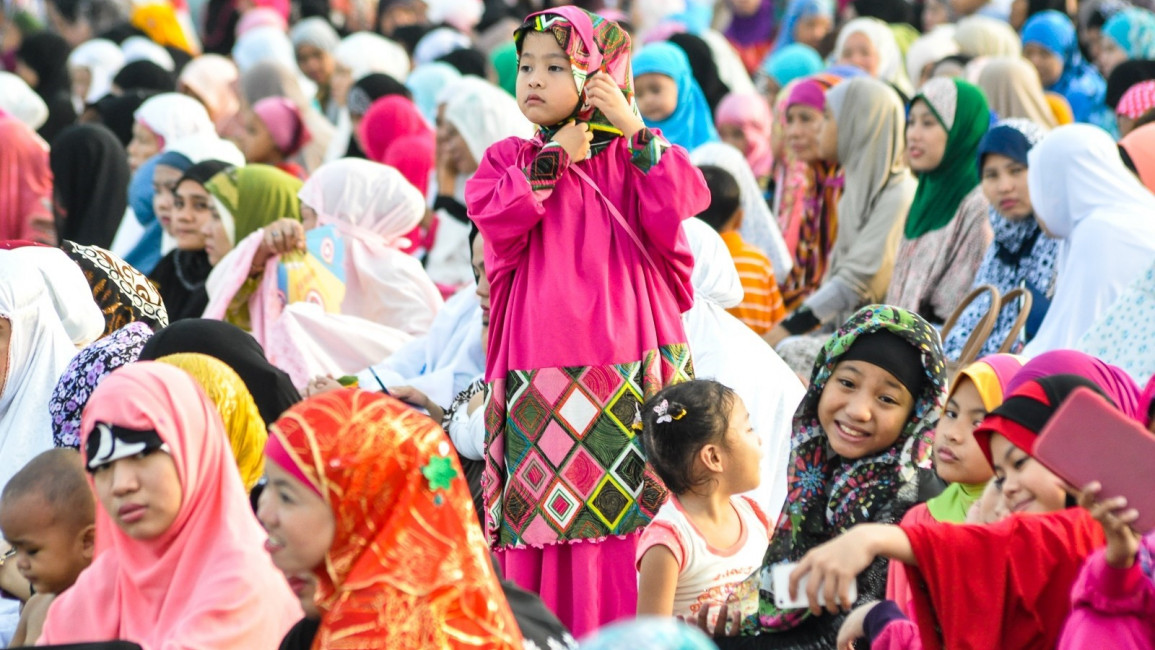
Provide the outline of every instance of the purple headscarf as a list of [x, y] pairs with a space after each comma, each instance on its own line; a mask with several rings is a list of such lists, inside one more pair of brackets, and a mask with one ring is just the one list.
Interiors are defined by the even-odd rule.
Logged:
[[775, 21], [774, 12], [774, 3], [770, 0], [762, 0], [758, 10], [750, 16], [739, 16], [735, 13], [724, 35], [731, 41], [743, 46], [748, 46], [771, 41], [774, 35], [773, 30]]
[[1039, 355], [1031, 360], [1015, 375], [1007, 389], [1007, 395], [1029, 381], [1056, 374], [1074, 374], [1086, 378], [1099, 386], [1123, 413], [1139, 422], [1147, 422], [1146, 413], [1142, 406], [1141, 391], [1134, 381], [1121, 369], [1082, 352], [1071, 350], [1053, 350]]

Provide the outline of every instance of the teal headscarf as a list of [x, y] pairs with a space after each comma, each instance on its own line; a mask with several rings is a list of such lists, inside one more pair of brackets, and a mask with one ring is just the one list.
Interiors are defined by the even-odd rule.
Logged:
[[1102, 29], [1102, 33], [1112, 38], [1128, 55], [1128, 59], [1150, 59], [1155, 58], [1155, 14], [1148, 10], [1132, 7], [1120, 11], [1107, 20]]
[[924, 85], [911, 104], [920, 101], [924, 102], [947, 133], [946, 147], [941, 163], [933, 170], [920, 174], [918, 187], [905, 223], [904, 234], [907, 239], [914, 239], [945, 226], [953, 219], [962, 201], [979, 183], [977, 160], [978, 147], [990, 124], [990, 110], [982, 90], [971, 84], [957, 79], [935, 78]]
[[493, 50], [490, 56], [490, 62], [497, 75], [498, 85], [512, 96], [516, 96], [516, 82], [518, 71], [518, 56], [516, 43], [511, 41]]
[[661, 129], [663, 135], [669, 142], [691, 150], [705, 143], [719, 140], [710, 109], [703, 92], [693, 76], [688, 58], [683, 50], [672, 43], [660, 42], [645, 47], [633, 62], [634, 79], [645, 74], [661, 74], [674, 80], [678, 89], [678, 102], [674, 113], [660, 121], [644, 119], [647, 127]]
[[776, 50], [765, 58], [759, 68], [761, 72], [774, 79], [782, 87], [797, 79], [815, 74], [823, 69], [824, 64], [820, 55], [810, 46], [799, 43], [791, 43]]

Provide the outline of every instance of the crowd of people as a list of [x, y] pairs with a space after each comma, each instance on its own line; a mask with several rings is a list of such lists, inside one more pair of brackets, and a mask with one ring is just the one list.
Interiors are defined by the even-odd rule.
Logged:
[[1155, 437], [1155, 5], [1145, 0], [145, 0], [4, 0], [0, 34], [0, 642], [9, 647], [188, 649], [565, 648], [1155, 648], [1155, 518], [1142, 455], [1054, 460], [1071, 421], [1099, 417], [1102, 454]]

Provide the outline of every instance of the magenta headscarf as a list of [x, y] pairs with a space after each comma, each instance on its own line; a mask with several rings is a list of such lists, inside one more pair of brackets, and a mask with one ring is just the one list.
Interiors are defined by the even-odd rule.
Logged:
[[1082, 352], [1071, 350], [1054, 350], [1040, 354], [1027, 363], [1012, 379], [1007, 390], [1008, 394], [1029, 381], [1056, 374], [1074, 374], [1084, 377], [1099, 386], [1123, 413], [1139, 422], [1147, 422], [1140, 389], [1132, 379], [1121, 369]]
[[715, 124], [720, 130], [723, 125], [735, 125], [742, 130], [748, 147], [744, 153], [756, 177], [762, 178], [771, 173], [773, 162], [773, 153], [771, 148], [772, 114], [770, 107], [760, 93], [753, 92], [727, 94], [718, 105], [715, 112]]

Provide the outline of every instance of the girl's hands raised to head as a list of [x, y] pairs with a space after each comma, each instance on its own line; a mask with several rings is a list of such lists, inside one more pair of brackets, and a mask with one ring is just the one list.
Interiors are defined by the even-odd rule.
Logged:
[[630, 139], [639, 131], [644, 128], [644, 124], [634, 112], [621, 90], [609, 75], [598, 71], [587, 79], [584, 88], [587, 99], [590, 105], [601, 111], [612, 124], [623, 132], [624, 137]]
[[587, 123], [579, 122], [572, 122], [561, 128], [554, 136], [552, 141], [557, 143], [566, 151], [572, 163], [587, 159], [593, 135]]
[[1127, 507], [1127, 499], [1123, 497], [1100, 498], [1101, 484], [1096, 481], [1084, 486], [1078, 497], [1079, 505], [1086, 509], [1101, 525], [1107, 539], [1105, 558], [1109, 566], [1119, 569], [1129, 569], [1134, 563], [1138, 552], [1140, 537], [1130, 526], [1138, 519], [1139, 514], [1137, 510]]

